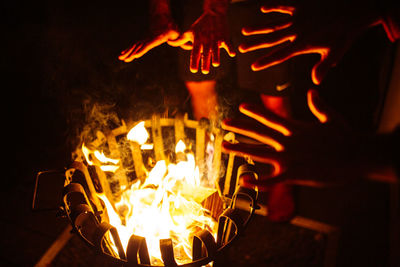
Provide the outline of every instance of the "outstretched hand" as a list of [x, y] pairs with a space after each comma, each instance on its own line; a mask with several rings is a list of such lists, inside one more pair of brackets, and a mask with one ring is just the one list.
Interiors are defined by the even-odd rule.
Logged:
[[232, 45], [228, 37], [228, 31], [226, 14], [223, 14], [209, 11], [205, 11], [193, 24], [188, 31], [184, 32], [178, 39], [167, 42], [172, 46], [180, 46], [184, 49], [192, 49], [190, 60], [190, 70], [194, 73], [198, 72], [200, 67], [202, 74], [208, 74], [210, 70], [210, 65], [217, 67], [220, 65], [220, 49], [223, 48], [232, 57], [236, 56]]
[[336, 65], [359, 35], [367, 28], [382, 23], [378, 13], [374, 7], [368, 5], [368, 1], [350, 1], [328, 2], [333, 4], [326, 6], [326, 2], [316, 1], [308, 1], [270, 0], [267, 5], [261, 6], [261, 12], [266, 14], [273, 13], [278, 13], [285, 14], [285, 17], [268, 24], [257, 27], [243, 27], [242, 34], [246, 36], [255, 35], [265, 35], [262, 41], [244, 43], [239, 46], [239, 51], [243, 53], [265, 48], [275, 47], [277, 48], [260, 58], [251, 65], [252, 71], [259, 71], [281, 63], [295, 56], [306, 54], [320, 54], [320, 60], [312, 67], [311, 75], [313, 82], [318, 85], [326, 75], [330, 68]]
[[269, 186], [278, 182], [318, 187], [345, 184], [359, 178], [365, 166], [361, 164], [367, 137], [355, 133], [336, 115], [323, 104], [315, 90], [309, 90], [307, 94], [308, 103], [310, 110], [319, 121], [309, 122], [291, 121], [284, 119], [261, 107], [250, 104], [242, 104], [239, 109], [243, 113], [256, 121], [250, 121], [234, 120], [230, 119], [223, 122], [222, 127], [226, 130], [249, 137], [258, 141], [265, 146], [241, 143], [235, 144], [224, 142], [223, 149], [227, 152], [233, 152], [240, 156], [248, 157], [257, 162], [267, 164], [273, 167], [272, 173], [261, 175], [258, 180], [244, 180], [240, 182], [245, 186], [252, 188], [257, 186], [259, 190], [263, 191], [267, 190]]
[[159, 16], [158, 18], [153, 21], [149, 36], [144, 39], [139, 41], [135, 43], [129, 48], [123, 51], [119, 57], [119, 59], [125, 62], [130, 62], [137, 58], [139, 58], [145, 54], [150, 50], [166, 42], [177, 39], [179, 37], [180, 33], [175, 23], [168, 17]]

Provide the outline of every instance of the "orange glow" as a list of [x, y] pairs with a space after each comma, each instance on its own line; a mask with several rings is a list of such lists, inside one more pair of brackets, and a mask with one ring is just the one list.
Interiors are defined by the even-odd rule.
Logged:
[[314, 90], [309, 90], [307, 93], [307, 99], [308, 105], [310, 110], [317, 119], [322, 123], [326, 123], [328, 120], [328, 119], [327, 115], [320, 111], [315, 105], [315, 99], [317, 92]]
[[271, 28], [268, 28], [253, 30], [243, 27], [241, 33], [245, 36], [255, 35], [262, 34], [266, 34], [270, 33], [283, 29], [290, 27], [292, 24], [292, 22], [291, 22]]
[[272, 121], [265, 117], [259, 114], [255, 113], [252, 112], [246, 109], [241, 105], [240, 107], [239, 105], [239, 110], [244, 114], [250, 117], [255, 119], [268, 127], [273, 129], [281, 133], [286, 136], [290, 136], [292, 134], [290, 130], [288, 129], [283, 125], [276, 122]]
[[102, 171], [106, 172], [110, 172], [115, 173], [118, 168], [119, 170], [120, 164], [119, 166], [120, 161], [117, 159], [112, 159], [105, 156], [104, 152], [97, 151], [92, 151], [83, 144], [82, 143], [81, 151], [85, 158], [87, 163], [90, 165], [94, 165], [99, 166]]
[[295, 8], [290, 6], [277, 6], [273, 7], [263, 6], [261, 8], [261, 12], [264, 13], [270, 13], [275, 12], [285, 14], [287, 14], [291, 16], [294, 14]]
[[[174, 246], [174, 253], [178, 264], [183, 264], [191, 262], [193, 234], [207, 228], [215, 237], [217, 224], [215, 220], [210, 216], [208, 211], [202, 207], [202, 203], [207, 197], [216, 192], [216, 188], [210, 188], [208, 184], [215, 184], [205, 178], [201, 178], [199, 169], [196, 164], [193, 152], [189, 151], [183, 141], [179, 140], [174, 148], [176, 153], [184, 153], [186, 157], [182, 157], [175, 163], [162, 160], [156, 162], [153, 168], [146, 172], [147, 178], [143, 181], [138, 179], [121, 191], [117, 201], [109, 199], [103, 194], [98, 194], [106, 206], [110, 224], [117, 228], [123, 246], [125, 250], [132, 234], [144, 237], [147, 243], [152, 265], [162, 265], [161, 253], [159, 239], [172, 239]], [[81, 149], [89, 165], [98, 165], [102, 170], [107, 171], [113, 167], [118, 168], [120, 163], [119, 159], [111, 159], [98, 150], [92, 150], [83, 144]], [[142, 145], [148, 140], [149, 134], [144, 126], [144, 122], [140, 122], [127, 133], [128, 139]], [[150, 146], [154, 144], [145, 144]]]
[[235, 57], [236, 55], [236, 53], [228, 46], [226, 42], [224, 42], [224, 41], [220, 43], [219, 47], [225, 49], [225, 50], [228, 54], [231, 57]]
[[251, 69], [254, 71], [258, 71], [277, 65], [286, 61], [293, 57], [301, 55], [310, 54], [320, 54], [321, 58], [319, 62], [313, 67], [312, 74], [312, 79], [315, 85], [319, 85], [321, 80], [317, 73], [317, 69], [318, 65], [322, 63], [327, 57], [331, 49], [324, 47], [315, 47], [306, 49], [294, 52], [282, 54], [282, 55], [278, 54], [279, 51], [273, 54], [266, 58], [263, 58], [259, 61], [251, 65]]
[[283, 118], [290, 118], [290, 107], [289, 98], [287, 97], [278, 96], [274, 96], [262, 94], [260, 94], [260, 97], [266, 109]]
[[239, 47], [239, 51], [242, 53], [244, 53], [256, 50], [261, 49], [272, 47], [278, 45], [287, 41], [293, 42], [296, 38], [296, 35], [290, 35], [274, 42], [266, 43], [262, 43], [258, 45], [251, 46], [247, 48], [243, 48], [243, 47], [241, 44]]
[[223, 124], [223, 127], [225, 130], [232, 131], [236, 133], [244, 135], [259, 141], [272, 147], [277, 151], [282, 151], [284, 150], [284, 146], [277, 141], [270, 137], [265, 135], [261, 135], [257, 133], [248, 131], [243, 129]]

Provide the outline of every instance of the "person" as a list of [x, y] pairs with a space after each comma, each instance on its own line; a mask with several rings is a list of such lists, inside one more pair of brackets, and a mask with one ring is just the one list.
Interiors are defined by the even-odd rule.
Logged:
[[283, 182], [288, 184], [317, 187], [338, 186], [356, 182], [360, 177], [383, 182], [394, 183], [399, 181], [396, 171], [400, 171], [400, 158], [398, 154], [400, 147], [400, 126], [391, 134], [370, 134], [357, 132], [351, 129], [342, 118], [323, 103], [315, 89], [310, 89], [307, 93], [307, 100], [309, 108], [319, 122], [289, 121], [259, 106], [252, 104], [241, 104], [239, 108], [241, 112], [259, 123], [227, 118], [222, 124], [222, 128], [257, 140], [260, 144], [233, 143], [223, 142], [223, 148], [225, 152], [232, 152], [244, 157], [249, 157], [257, 162], [272, 166], [271, 172], [260, 176], [257, 180], [247, 175], [240, 181], [243, 186], [265, 191], [272, 185], [278, 182]]
[[[387, 172], [385, 176], [381, 173], [380, 180], [394, 182], [394, 171], [389, 171], [393, 153], [387, 150], [389, 143], [399, 143], [391, 137], [390, 142], [382, 136], [367, 137], [353, 132], [341, 124], [330, 122], [323, 126], [300, 125], [299, 121], [295, 124], [293, 132], [284, 126], [290, 122], [257, 107], [245, 104], [240, 106], [240, 111], [264, 124], [267, 128], [256, 125], [228, 119], [223, 124], [223, 128], [254, 138], [269, 146], [268, 148], [243, 144], [224, 144], [224, 150], [247, 156], [273, 166], [273, 171], [268, 175], [275, 179], [261, 179], [257, 181], [243, 181], [244, 185], [252, 187], [256, 186], [261, 190], [267, 190], [267, 185], [275, 181], [283, 180], [287, 183], [320, 186], [342, 182], [335, 180], [341, 175], [333, 170], [338, 170], [345, 181], [350, 181], [352, 177], [358, 177], [355, 173], [370, 176], [373, 172], [372, 167], [378, 172]], [[269, 51], [252, 63], [251, 67], [253, 71], [259, 71], [285, 62], [291, 58], [305, 54], [320, 54], [320, 60], [312, 67], [311, 74], [314, 84], [319, 85], [331, 67], [337, 64], [354, 41], [368, 28], [382, 25], [390, 41], [394, 41], [400, 38], [400, 8], [392, 4], [384, 3], [377, 9], [372, 2], [362, 2], [343, 3], [325, 6], [314, 1], [308, 1], [292, 3], [284, 0], [272, 0], [261, 7], [261, 12], [266, 14], [277, 13], [287, 14], [286, 18], [275, 21], [259, 27], [243, 27], [242, 34], [246, 36], [263, 35], [263, 40], [245, 42], [239, 46], [239, 51], [244, 53], [272, 47], [277, 48]], [[309, 108], [324, 124], [328, 121], [328, 116], [318, 111], [314, 103], [318, 99], [316, 90], [308, 90], [307, 97]], [[386, 150], [381, 152], [378, 143]], [[366, 147], [372, 150], [364, 151]]]
[[[256, 93], [265, 107], [282, 116], [289, 118], [291, 114], [289, 95], [290, 89], [294, 84], [290, 79], [289, 68], [286, 64], [257, 73], [248, 71], [246, 67], [257, 55], [236, 55], [232, 42], [237, 45], [243, 41], [240, 31], [243, 23], [250, 23], [256, 25], [264, 20], [262, 16], [256, 13], [260, 5], [255, 1], [240, 1], [216, 0], [192, 1], [187, 1], [184, 6], [184, 19], [181, 32], [171, 16], [170, 4], [168, 0], [151, 0], [150, 5], [150, 18], [151, 24], [149, 37], [134, 44], [128, 49], [122, 52], [118, 59], [129, 62], [141, 57], [150, 50], [164, 43], [177, 47], [182, 47], [185, 51], [178, 52], [180, 74], [190, 94], [193, 114], [196, 120], [204, 117], [214, 120], [222, 115], [218, 110], [218, 96], [216, 92], [216, 85], [218, 80], [227, 75], [231, 67], [231, 62], [224, 61], [224, 66], [219, 67], [223, 59], [219, 49], [225, 50], [230, 57], [237, 56], [235, 62], [237, 67], [236, 72], [238, 87], [242, 89], [249, 90]], [[271, 187], [268, 198], [269, 216], [270, 220], [279, 221], [288, 220], [294, 212], [294, 202], [291, 188], [284, 185], [277, 184]]]
[[[216, 67], [220, 66], [221, 59], [220, 50], [225, 50], [229, 56], [234, 57], [236, 54], [230, 41], [227, 26], [227, 9], [229, 2], [228, 0], [204, 0], [201, 14], [197, 19], [193, 18], [193, 14], [197, 15], [198, 3], [192, 1], [187, 4], [192, 9], [185, 14], [185, 24], [191, 23], [186, 31], [181, 32], [171, 15], [170, 0], [152, 0], [150, 3], [150, 29], [149, 36], [143, 40], [136, 42], [129, 48], [123, 51], [119, 57], [119, 59], [127, 63], [141, 57], [150, 50], [164, 43], [190, 51], [190, 72], [196, 74], [199, 70], [203, 74], [209, 74], [211, 66]], [[195, 79], [185, 78], [185, 84], [191, 96], [193, 112], [195, 119], [208, 118], [212, 119], [217, 116], [218, 98], [217, 100], [215, 74]]]
[[386, 1], [362, 1], [337, 1], [333, 2], [309, 1], [271, 0], [261, 7], [261, 12], [270, 16], [275, 13], [285, 14], [286, 18], [272, 21], [256, 27], [248, 26], [243, 27], [242, 32], [244, 36], [263, 36], [257, 41], [250, 40], [240, 45], [238, 50], [242, 53], [270, 49], [250, 65], [253, 71], [263, 70], [282, 63], [294, 57], [307, 54], [320, 54], [319, 62], [315, 63], [311, 71], [312, 80], [315, 85], [319, 85], [330, 69], [336, 65], [358, 37], [371, 27], [382, 26], [391, 42], [400, 39], [400, 6], [394, 2]]

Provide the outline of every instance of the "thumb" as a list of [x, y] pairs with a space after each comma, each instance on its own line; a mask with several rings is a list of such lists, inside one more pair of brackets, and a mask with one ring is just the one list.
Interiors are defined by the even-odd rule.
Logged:
[[177, 38], [173, 40], [168, 40], [167, 43], [172, 46], [175, 47], [183, 46], [188, 42], [193, 42], [193, 36], [192, 32], [189, 32], [189, 31], [182, 34]]
[[310, 110], [313, 114], [321, 123], [325, 123], [329, 121], [331, 117], [330, 115], [331, 115], [330, 109], [321, 99], [317, 90], [313, 89], [309, 89], [307, 93], [307, 103]]

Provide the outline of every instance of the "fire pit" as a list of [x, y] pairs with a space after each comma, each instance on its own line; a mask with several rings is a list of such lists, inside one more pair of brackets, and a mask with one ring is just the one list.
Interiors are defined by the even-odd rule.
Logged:
[[212, 127], [208, 120], [194, 121], [182, 115], [172, 118], [162, 118], [154, 114], [150, 120], [126, 124], [123, 120], [120, 126], [106, 132], [97, 131], [94, 138], [88, 143], [84, 142], [78, 150], [76, 159], [66, 171], [62, 207], [64, 215], [68, 218], [76, 233], [90, 246], [119, 263], [129, 266], [203, 266], [208, 264], [237, 237], [250, 220], [256, 209], [257, 192], [238, 186], [238, 179], [243, 175], [256, 175], [249, 164], [241, 165], [236, 172], [236, 179], [232, 179], [236, 162], [233, 154], [225, 155], [221, 154], [221, 144], [224, 139], [233, 142], [235, 137], [232, 133], [225, 133], [217, 127]]

